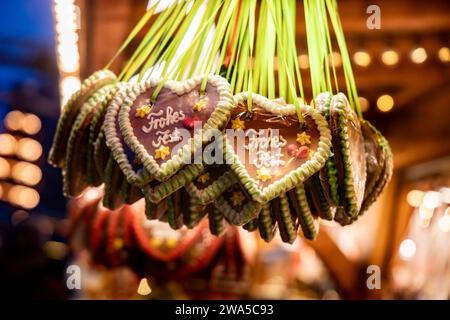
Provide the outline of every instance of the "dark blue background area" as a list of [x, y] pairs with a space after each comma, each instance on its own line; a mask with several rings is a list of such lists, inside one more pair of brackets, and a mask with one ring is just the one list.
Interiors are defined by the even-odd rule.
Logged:
[[[54, 23], [52, 11], [53, 2], [49, 0], [2, 0], [0, 4], [0, 126], [0, 132], [4, 132], [3, 118], [9, 110], [16, 109], [36, 114], [42, 121], [42, 130], [35, 138], [43, 144], [44, 154], [37, 164], [41, 166], [43, 173], [43, 180], [37, 187], [41, 197], [40, 205], [32, 211], [57, 217], [63, 217], [65, 213], [65, 200], [62, 195], [61, 188], [61, 171], [53, 168], [46, 163], [47, 154], [51, 144], [60, 108], [58, 86], [58, 71], [56, 63]], [[9, 222], [10, 214], [18, 209], [10, 206], [6, 203], [0, 201], [0, 221]]]

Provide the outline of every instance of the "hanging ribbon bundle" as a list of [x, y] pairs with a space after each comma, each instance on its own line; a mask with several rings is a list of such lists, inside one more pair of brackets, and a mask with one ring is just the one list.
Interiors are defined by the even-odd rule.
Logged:
[[[160, 219], [176, 229], [185, 225], [192, 229], [207, 216], [211, 232], [216, 235], [224, 232], [226, 224], [242, 226], [249, 231], [258, 230], [263, 239], [270, 241], [278, 230], [283, 241], [293, 243], [300, 229], [306, 238], [315, 239], [320, 219], [334, 220], [344, 225], [354, 222], [376, 199], [390, 179], [392, 172], [392, 156], [386, 139], [369, 123], [362, 118], [349, 56], [335, 0], [303, 0], [303, 6], [310, 74], [302, 74], [299, 65], [295, 31], [299, 4], [294, 0], [269, 1], [210, 0], [206, 1], [174, 1], [150, 23], [159, 2], [153, 4], [138, 23], [107, 67], [87, 78], [63, 109], [49, 158], [50, 163], [63, 169], [64, 191], [67, 196], [80, 195], [87, 186], [104, 186], [103, 205], [113, 210], [145, 198], [145, 212], [148, 219]], [[139, 33], [144, 35], [118, 76], [107, 69]], [[347, 96], [339, 91], [337, 69], [331, 55], [336, 51], [340, 53]], [[311, 92], [306, 91], [305, 83], [310, 83]], [[309, 104], [305, 94], [314, 98]]]

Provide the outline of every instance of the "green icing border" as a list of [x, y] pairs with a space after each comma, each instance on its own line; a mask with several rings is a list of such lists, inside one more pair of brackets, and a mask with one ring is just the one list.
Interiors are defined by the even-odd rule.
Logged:
[[[283, 242], [287, 242], [291, 244], [296, 240], [297, 236], [297, 229], [296, 222], [291, 213], [288, 199], [285, 193], [279, 196], [280, 206], [280, 219], [277, 219], [278, 229], [280, 233], [281, 238]], [[281, 231], [281, 226], [286, 232], [285, 237]], [[275, 217], [278, 217], [278, 214], [274, 214]]]
[[191, 197], [195, 198], [199, 203], [203, 204], [207, 204], [217, 199], [220, 195], [237, 182], [235, 176], [230, 172], [226, 172], [218, 178], [211, 184], [207, 187], [203, 189], [198, 188], [193, 182], [188, 183], [185, 188], [190, 193]]
[[[349, 116], [349, 112], [353, 112], [349, 107], [349, 103], [347, 99], [344, 94], [340, 93], [332, 97], [332, 102], [333, 106], [336, 110], [338, 116], [340, 131], [339, 133], [341, 149], [344, 165], [345, 174], [344, 185], [345, 185], [344, 196], [348, 206], [344, 213], [350, 217], [354, 217], [358, 215], [360, 208], [357, 204], [356, 196], [354, 188], [354, 183], [353, 178], [351, 173], [352, 167], [350, 161], [349, 147], [350, 143], [348, 135], [348, 130], [346, 125], [346, 121]], [[354, 119], [358, 119], [356, 115]]]
[[233, 225], [238, 226], [244, 225], [256, 217], [257, 217], [261, 209], [261, 205], [254, 201], [250, 200], [243, 206], [241, 210], [238, 211], [233, 208], [228, 201], [230, 201], [223, 196], [220, 196], [213, 202], [216, 209], [221, 211], [226, 219]]
[[301, 227], [304, 237], [311, 240], [315, 239], [318, 233], [319, 225], [316, 221], [310, 210], [303, 185], [295, 187], [295, 192], [297, 200], [299, 204], [301, 212], [301, 216], [298, 216], [298, 221]]
[[272, 240], [275, 234], [276, 230], [276, 224], [273, 220], [271, 212], [271, 208], [270, 203], [268, 203], [263, 206], [259, 216], [258, 219], [258, 230], [261, 237], [264, 241], [269, 242]]
[[[325, 163], [328, 183], [330, 188], [330, 194], [332, 205], [339, 205], [340, 202], [339, 199], [338, 182], [336, 164], [334, 155], [332, 154], [329, 158]], [[328, 124], [330, 123], [330, 105], [331, 107], [332, 94], [328, 92], [325, 92], [318, 95], [315, 101], [316, 105], [320, 110], [318, 111], [322, 112]], [[333, 145], [330, 147], [333, 154]]]

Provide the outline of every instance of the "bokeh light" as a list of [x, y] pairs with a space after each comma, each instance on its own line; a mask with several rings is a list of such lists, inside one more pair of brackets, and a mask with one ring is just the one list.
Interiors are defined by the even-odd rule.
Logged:
[[424, 196], [424, 192], [419, 190], [412, 190], [408, 193], [407, 197], [407, 201], [410, 206], [415, 207], [419, 207], [421, 204]]
[[302, 54], [298, 56], [299, 63], [299, 67], [302, 69], [308, 69], [309, 67], [309, 58], [307, 54]]
[[329, 60], [330, 58], [330, 65], [334, 65], [334, 67], [340, 67], [342, 64], [342, 58], [340, 53], [338, 52], [332, 52], [330, 55]]
[[382, 53], [381, 58], [382, 62], [386, 65], [391, 66], [396, 65], [399, 61], [399, 55], [396, 51], [392, 50], [387, 50]]
[[359, 101], [360, 107], [362, 112], [367, 112], [369, 110], [370, 104], [368, 99], [364, 97], [359, 97]]
[[11, 175], [14, 180], [20, 183], [27, 184], [25, 185], [32, 186], [37, 185], [41, 181], [42, 177], [42, 173], [41, 169], [37, 166], [27, 162], [21, 161], [16, 163], [15, 163], [12, 169], [12, 173]]
[[367, 67], [371, 62], [371, 57], [369, 53], [365, 51], [358, 51], [354, 53], [353, 58], [354, 62], [359, 66], [363, 67]]
[[63, 104], [65, 104], [74, 92], [78, 90], [80, 88], [81, 84], [80, 80], [78, 77], [72, 76], [67, 76], [62, 79], [61, 84], [61, 89], [63, 100]]
[[16, 151], [16, 139], [12, 135], [5, 133], [4, 134], [0, 134], [0, 155], [14, 155]]
[[38, 160], [41, 156], [43, 151], [42, 148], [41, 144], [37, 141], [33, 139], [29, 138], [23, 138], [19, 140], [17, 150], [17, 155], [22, 159], [29, 161], [34, 161]]
[[415, 255], [416, 251], [416, 245], [414, 241], [410, 239], [406, 239], [401, 242], [399, 250], [400, 255], [403, 260], [409, 260]]
[[22, 129], [22, 122], [24, 118], [24, 114], [20, 111], [16, 110], [13, 110], [7, 114], [4, 120], [5, 125], [9, 130], [13, 131], [17, 131]]
[[450, 49], [447, 47], [441, 47], [438, 52], [438, 56], [441, 61], [445, 63], [450, 62]]
[[39, 193], [35, 190], [31, 188], [19, 185], [15, 185], [10, 188], [8, 192], [8, 201], [14, 205], [19, 206], [26, 209], [32, 209], [36, 207], [39, 203], [40, 199]]
[[36, 115], [32, 114], [26, 114], [23, 119], [22, 124], [22, 131], [29, 135], [33, 135], [37, 134], [40, 130], [42, 125], [40, 119]]
[[146, 278], [142, 278], [139, 284], [137, 292], [138, 294], [143, 296], [148, 295], [153, 291], [151, 289]]
[[420, 64], [426, 61], [427, 57], [427, 55], [426, 51], [422, 46], [411, 51], [410, 55], [411, 61], [417, 64]]
[[377, 100], [377, 106], [379, 110], [383, 112], [387, 112], [391, 110], [394, 106], [394, 101], [393, 97], [387, 94], [383, 94], [385, 95], [381, 95]]
[[427, 208], [433, 209], [439, 207], [441, 204], [440, 193], [436, 191], [428, 191], [424, 194], [423, 201], [423, 206]]
[[4, 158], [0, 157], [0, 179], [4, 179], [9, 177], [11, 169], [10, 163]]

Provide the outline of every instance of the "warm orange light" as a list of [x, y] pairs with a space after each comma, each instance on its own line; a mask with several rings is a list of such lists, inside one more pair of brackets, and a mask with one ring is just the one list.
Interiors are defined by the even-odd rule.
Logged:
[[381, 58], [383, 63], [389, 66], [392, 66], [398, 63], [399, 59], [399, 55], [396, 51], [392, 50], [387, 50], [383, 52]]
[[407, 201], [410, 206], [415, 207], [419, 207], [422, 203], [422, 202], [424, 196], [424, 192], [419, 190], [412, 190], [408, 192], [407, 197]]
[[137, 292], [138, 294], [143, 296], [148, 295], [153, 291], [151, 289], [146, 278], [142, 278], [139, 285]]
[[3, 196], [3, 192], [4, 194], [3, 187], [0, 183], [0, 200]]
[[63, 99], [63, 104], [65, 104], [74, 92], [80, 88], [81, 84], [80, 80], [78, 77], [72, 76], [67, 76], [63, 78], [62, 78], [60, 86], [61, 86], [61, 91]]
[[24, 115], [21, 111], [15, 110], [10, 112], [9, 112], [5, 118], [4, 122], [6, 127], [10, 130], [13, 131], [21, 130], [22, 126], [22, 122], [24, 117]]
[[39, 193], [35, 190], [31, 188], [23, 186], [17, 185], [10, 188], [8, 192], [8, 198], [9, 202], [15, 205], [22, 207], [26, 209], [32, 209], [36, 207], [39, 203], [40, 199]]
[[411, 61], [417, 64], [420, 64], [426, 61], [427, 57], [427, 53], [425, 49], [422, 46], [411, 51], [410, 55]]
[[364, 97], [359, 97], [359, 100], [361, 111], [364, 112], [368, 111], [370, 105], [369, 104], [369, 100]]
[[18, 182], [31, 186], [33, 186], [37, 184], [41, 181], [42, 177], [42, 173], [41, 169], [37, 166], [27, 162], [21, 161], [13, 165], [12, 171], [12, 175], [11, 173], [12, 178]]
[[446, 62], [450, 62], [450, 49], [447, 47], [441, 47], [438, 52], [438, 56], [441, 61], [445, 63]]
[[33, 139], [29, 138], [21, 138], [18, 143], [17, 154], [20, 158], [29, 161], [35, 161], [39, 159], [42, 154], [42, 148], [41, 144], [37, 141]]
[[8, 178], [10, 174], [11, 168], [9, 162], [4, 158], [0, 157], [0, 179]]
[[377, 99], [377, 106], [379, 110], [383, 112], [387, 112], [391, 110], [394, 106], [394, 100], [392, 96], [386, 94], [381, 96]]
[[39, 118], [36, 115], [32, 114], [26, 114], [23, 120], [22, 126], [22, 130], [29, 135], [34, 135], [38, 133], [40, 131], [41, 127], [41, 122]]
[[340, 67], [342, 64], [342, 58], [340, 54], [341, 53], [336, 52], [332, 52], [329, 57], [330, 61], [330, 64], [334, 65], [334, 67]]
[[410, 239], [406, 239], [401, 242], [399, 250], [400, 256], [403, 260], [409, 260], [415, 255], [416, 251], [416, 245], [414, 241]]
[[309, 58], [307, 54], [302, 54], [298, 56], [299, 66], [302, 69], [308, 69], [309, 67]]
[[353, 59], [355, 63], [359, 66], [363, 67], [367, 67], [371, 62], [371, 57], [369, 53], [365, 51], [358, 51], [353, 55]]
[[4, 133], [6, 134], [0, 134], [0, 155], [14, 155], [16, 151], [16, 140], [12, 135], [8, 134]]

